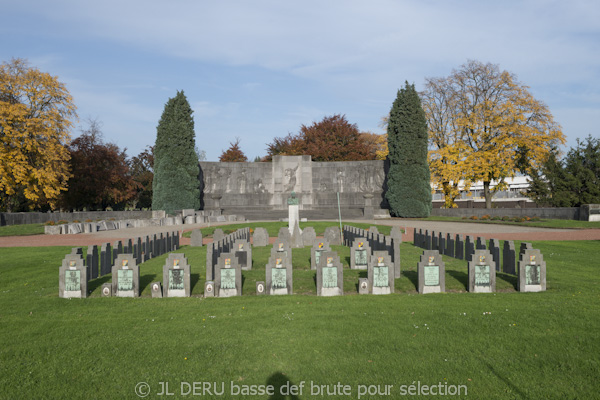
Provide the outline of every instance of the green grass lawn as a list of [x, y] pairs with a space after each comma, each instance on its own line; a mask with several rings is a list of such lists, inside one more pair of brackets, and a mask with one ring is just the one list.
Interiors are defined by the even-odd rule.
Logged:
[[[589, 399], [598, 397], [600, 309], [599, 271], [600, 242], [533, 242], [533, 247], [541, 250], [547, 263], [548, 291], [541, 293], [516, 293], [516, 277], [499, 274], [496, 294], [466, 294], [466, 262], [445, 257], [447, 294], [416, 294], [416, 265], [422, 250], [404, 242], [401, 247], [403, 276], [396, 280], [396, 293], [388, 296], [356, 295], [356, 283], [363, 272], [347, 270], [349, 249], [334, 245], [344, 264], [344, 296], [329, 298], [315, 297], [314, 273], [309, 266], [309, 248], [293, 251], [295, 296], [254, 296], [255, 280], [264, 280], [269, 248], [253, 248], [254, 270], [244, 272], [243, 297], [202, 299], [206, 248], [182, 247], [191, 265], [192, 298], [151, 299], [149, 283], [159, 279], [166, 254], [141, 265], [141, 299], [100, 298], [100, 284], [111, 280], [109, 275], [90, 282], [90, 299], [58, 299], [58, 268], [69, 247], [21, 248], [0, 248], [0, 399], [136, 399], [135, 388], [140, 381], [149, 384], [151, 398], [191, 398], [186, 393], [194, 382], [205, 382], [225, 394], [199, 397], [214, 399], [286, 398], [282, 396], [235, 395], [235, 390], [254, 385], [274, 385], [276, 391], [289, 385], [304, 385], [299, 399], [356, 399], [368, 384], [384, 393], [387, 384], [390, 395], [363, 395], [364, 400], [401, 398], [402, 385], [466, 385], [469, 399]], [[316, 394], [315, 385], [325, 385], [330, 393], [338, 383], [349, 386], [351, 396]], [[167, 382], [172, 396], [160, 396], [162, 382]]]
[[25, 224], [21, 225], [0, 226], [0, 236], [16, 236], [33, 235], [44, 234], [44, 224]]
[[479, 220], [464, 219], [460, 217], [430, 216], [431, 217], [421, 219], [428, 221], [460, 222], [493, 224], [513, 225], [563, 229], [600, 229], [600, 221], [584, 221], [557, 219], [541, 219], [537, 221], [528, 221], [520, 222], [496, 220], [485, 220], [477, 219]]

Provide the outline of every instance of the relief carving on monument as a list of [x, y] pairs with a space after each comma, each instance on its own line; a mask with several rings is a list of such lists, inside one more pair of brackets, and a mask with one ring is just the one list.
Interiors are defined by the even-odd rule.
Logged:
[[285, 192], [291, 192], [295, 190], [296, 182], [296, 172], [299, 166], [299, 164], [294, 168], [289, 168], [285, 169], [285, 176], [287, 180], [287, 183], [284, 189]]

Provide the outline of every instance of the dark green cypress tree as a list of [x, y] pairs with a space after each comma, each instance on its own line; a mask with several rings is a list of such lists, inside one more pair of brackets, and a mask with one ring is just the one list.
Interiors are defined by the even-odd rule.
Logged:
[[192, 115], [192, 110], [183, 91], [178, 91], [176, 96], [167, 102], [157, 128], [157, 136], [154, 151], [154, 173], [152, 206], [153, 210], [164, 210], [168, 213], [181, 209], [200, 209], [200, 190], [198, 157], [195, 151], [195, 140], [194, 123]]
[[399, 90], [390, 112], [387, 130], [390, 166], [388, 177], [386, 197], [389, 203], [391, 215], [402, 217], [429, 217], [432, 207], [432, 199], [430, 183], [430, 172], [427, 158], [428, 150], [428, 133], [425, 113], [421, 105], [420, 99], [413, 85], [409, 85], [407, 81], [404, 88]]

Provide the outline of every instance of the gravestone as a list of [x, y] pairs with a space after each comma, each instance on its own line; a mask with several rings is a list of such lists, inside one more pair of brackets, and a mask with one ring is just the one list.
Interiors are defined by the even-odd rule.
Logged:
[[157, 281], [158, 282], [153, 282], [150, 284], [151, 290], [151, 297], [154, 298], [162, 298], [163, 296], [162, 286], [161, 282]]
[[447, 256], [452, 257], [456, 256], [455, 255], [455, 241], [450, 233], [449, 232], [446, 236], [446, 249], [444, 254]]
[[340, 231], [339, 227], [335, 226], [330, 226], [325, 229], [324, 236], [324, 240], [328, 242], [331, 245], [340, 245], [342, 244], [341, 240]]
[[306, 227], [302, 232], [302, 236], [303, 246], [311, 246], [314, 242], [316, 239], [316, 233], [313, 227]]
[[266, 288], [266, 283], [263, 281], [257, 281], [256, 284], [256, 294], [259, 295], [265, 295], [266, 293], [265, 286]]
[[323, 251], [320, 256], [316, 274], [317, 292], [317, 296], [334, 296], [343, 295], [343, 270], [342, 265], [336, 252], [332, 251]]
[[521, 242], [520, 246], [519, 257], [519, 262], [526, 250], [532, 250], [533, 248], [531, 243], [527, 242]]
[[455, 258], [462, 260], [464, 259], [464, 251], [465, 247], [464, 245], [463, 236], [459, 234], [456, 234], [455, 239]]
[[111, 271], [112, 275], [112, 293], [118, 297], [139, 297], [139, 267], [136, 262], [136, 260], [132, 254], [122, 254], [117, 257], [117, 259]]
[[475, 245], [471, 236], [467, 236], [465, 242], [465, 259], [468, 261], [472, 261], [473, 258], [472, 258], [475, 251]]
[[298, 221], [296, 221], [291, 233], [290, 239], [290, 243], [292, 248], [300, 248], [304, 247], [302, 235], [302, 231], [299, 229], [299, 225]]
[[216, 242], [212, 242], [207, 244], [206, 267], [206, 280], [213, 280], [214, 278], [214, 267], [215, 263], [214, 261], [215, 253], [217, 245]]
[[233, 247], [233, 251], [234, 251], [238, 261], [239, 266], [243, 270], [252, 270], [252, 250], [251, 246], [249, 242], [243, 239], [237, 239], [234, 243]]
[[401, 274], [401, 266], [400, 247], [400, 243], [402, 243], [395, 238], [392, 238], [391, 249], [392, 249], [391, 254], [392, 260], [394, 264], [395, 274], [395, 278], [400, 278]]
[[359, 278], [359, 291], [358, 289], [359, 294], [368, 294], [369, 292], [369, 286], [368, 282], [369, 282], [367, 278]]
[[101, 246], [100, 257], [100, 275], [103, 276], [108, 274], [111, 270], [112, 264], [112, 260], [111, 247], [110, 243], [106, 243]]
[[271, 249], [270, 256], [272, 256], [276, 253], [280, 255], [282, 254], [286, 256], [287, 257], [290, 264], [292, 264], [292, 250], [288, 242], [281, 238], [277, 238], [273, 244], [272, 248]]
[[288, 228], [284, 227], [281, 227], [278, 233], [278, 236], [277, 236], [279, 239], [284, 240], [289, 244], [290, 243], [291, 235], [291, 234]]
[[354, 241], [350, 250], [351, 269], [361, 269], [365, 270], [368, 269], [369, 262], [371, 255], [371, 250], [369, 245], [367, 241], [362, 238], [358, 238], [354, 240]]
[[89, 279], [94, 279], [98, 278], [98, 273], [99, 273], [98, 269], [99, 259], [98, 248], [96, 244], [92, 246], [88, 246], [88, 253], [86, 256], [87, 264], [90, 274]]
[[191, 241], [190, 246], [193, 247], [202, 247], [203, 243], [203, 237], [202, 233], [200, 229], [196, 229], [192, 231], [191, 236]]
[[468, 264], [468, 291], [476, 293], [486, 293], [495, 292], [496, 280], [496, 271], [495, 264], [489, 251], [487, 250], [475, 250], [471, 260]]
[[270, 257], [266, 267], [266, 289], [269, 295], [276, 295], [293, 294], [293, 283], [292, 266], [287, 257], [275, 254]]
[[368, 230], [370, 234], [374, 235], [375, 236], [379, 234], [378, 228], [375, 226], [370, 226]]
[[427, 229], [425, 232], [424, 240], [424, 244], [423, 248], [427, 250], [431, 250], [432, 248], [432, 238], [430, 233]]
[[446, 239], [443, 233], [441, 232], [439, 232], [438, 237], [438, 250], [440, 254], [445, 254], [446, 246]]
[[431, 234], [431, 250], [439, 250], [438, 236], [436, 235], [435, 231], [432, 231]]
[[227, 252], [221, 254], [218, 259], [215, 269], [215, 296], [221, 297], [242, 296], [242, 280], [241, 269], [234, 252]]
[[486, 243], [486, 239], [482, 237], [477, 237], [477, 239], [475, 249], [478, 250], [484, 250], [487, 248]]
[[222, 229], [218, 228], [214, 230], [213, 235], [213, 242], [217, 242], [222, 240], [225, 236]]
[[258, 227], [254, 229], [253, 238], [253, 246], [258, 247], [263, 247], [268, 245], [269, 243], [269, 235], [267, 229], [260, 227]]
[[299, 213], [299, 200], [296, 196], [296, 193], [292, 190], [290, 198], [287, 199], [288, 209], [288, 229], [291, 235], [293, 235], [293, 230], [296, 229], [295, 225], [300, 222]]
[[536, 249], [526, 249], [521, 257], [519, 261], [518, 280], [518, 290], [522, 292], [538, 292], [546, 290], [546, 264], [540, 251]]
[[[397, 226], [393, 226], [391, 229], [390, 233], [389, 237], [390, 236], [393, 238], [397, 238], [398, 242], [401, 243], [402, 241], [402, 232], [401, 228]], [[416, 227], [415, 230], [416, 232]]]
[[421, 294], [445, 292], [445, 265], [439, 252], [434, 250], [427, 251], [424, 251], [420, 258], [418, 265], [418, 292]]
[[190, 267], [184, 253], [170, 253], [163, 267], [163, 297], [189, 297], [191, 293], [190, 278]]
[[112, 283], [103, 283], [101, 287], [101, 297], [111, 297], [112, 295]]
[[420, 229], [414, 228], [413, 233], [413, 242], [414, 246], [421, 247], [422, 247], [420, 234], [421, 234]]
[[205, 282], [204, 291], [204, 296], [205, 298], [210, 297], [215, 297], [215, 285], [214, 281], [210, 280], [209, 280]]
[[509, 274], [516, 275], [516, 255], [514, 242], [505, 240], [503, 247], [503, 255], [502, 259], [503, 263], [503, 272]]
[[322, 252], [331, 251], [329, 244], [325, 239], [316, 239], [311, 250], [311, 269], [316, 271], [320, 258], [320, 256], [324, 253]]
[[87, 284], [88, 280], [87, 269], [80, 254], [75, 253], [66, 255], [59, 270], [59, 297], [64, 298], [87, 298]]
[[371, 257], [368, 268], [369, 294], [389, 294], [394, 293], [394, 278], [395, 280], [394, 267], [391, 258], [388, 252], [384, 251], [374, 251]]
[[498, 239], [493, 239], [493, 238], [489, 240], [489, 250], [492, 256], [492, 258], [496, 266], [496, 271], [500, 271], [500, 247]]

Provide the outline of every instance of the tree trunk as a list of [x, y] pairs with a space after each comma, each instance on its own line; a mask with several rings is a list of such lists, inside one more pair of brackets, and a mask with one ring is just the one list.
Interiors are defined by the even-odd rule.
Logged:
[[492, 194], [490, 190], [490, 181], [484, 181], [483, 184], [484, 188], [485, 206], [486, 209], [490, 209], [492, 205]]

